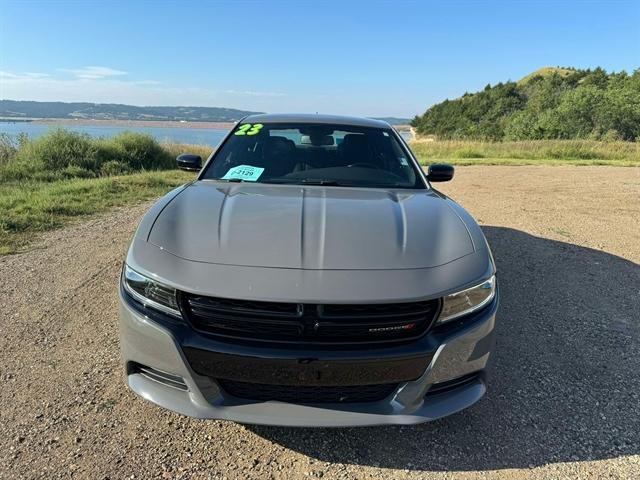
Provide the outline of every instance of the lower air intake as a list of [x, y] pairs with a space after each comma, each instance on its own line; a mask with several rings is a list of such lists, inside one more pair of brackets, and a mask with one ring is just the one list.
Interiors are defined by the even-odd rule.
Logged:
[[226, 380], [218, 380], [219, 384], [225, 392], [235, 397], [259, 401], [277, 401], [300, 404], [329, 403], [351, 403], [380, 401], [390, 395], [397, 389], [398, 384], [367, 385], [361, 386], [337, 386], [333, 387], [323, 386], [290, 386], [249, 383]]

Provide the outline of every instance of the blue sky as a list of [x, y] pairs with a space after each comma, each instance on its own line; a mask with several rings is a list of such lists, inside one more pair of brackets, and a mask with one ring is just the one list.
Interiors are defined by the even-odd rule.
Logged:
[[640, 67], [640, 1], [514, 1], [492, 2], [460, 1], [435, 2], [419, 1], [236, 1], [232, 2], [148, 1], [30, 1], [0, 0], [0, 97], [10, 99], [109, 102], [143, 105], [181, 105], [222, 106], [273, 112], [282, 111], [317, 112], [378, 116], [413, 116], [434, 103], [508, 79], [517, 79], [542, 66], [604, 67], [608, 70], [633, 70]]

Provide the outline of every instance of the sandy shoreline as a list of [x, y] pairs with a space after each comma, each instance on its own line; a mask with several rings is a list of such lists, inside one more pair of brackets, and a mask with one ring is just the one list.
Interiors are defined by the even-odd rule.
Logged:
[[[86, 119], [40, 118], [18, 118], [0, 117], [0, 122], [29, 123], [47, 125], [74, 126], [103, 126], [132, 127], [160, 127], [175, 128], [198, 129], [230, 129], [236, 124], [233, 122], [183, 121], [155, 121], [133, 120], [108, 120]], [[410, 131], [411, 127], [408, 125], [394, 125], [394, 128], [399, 131]]]

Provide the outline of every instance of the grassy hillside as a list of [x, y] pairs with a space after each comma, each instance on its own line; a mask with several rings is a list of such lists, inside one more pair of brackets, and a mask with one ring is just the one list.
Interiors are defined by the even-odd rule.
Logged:
[[120, 176], [111, 176], [89, 179], [73, 179], [48, 182], [28, 181], [0, 184], [0, 210], [2, 214], [0, 221], [0, 254], [15, 253], [34, 240], [34, 235], [44, 231], [60, 227], [73, 218], [99, 213], [114, 207], [158, 197], [175, 187], [193, 179], [194, 174], [176, 170], [144, 172]]
[[549, 77], [554, 75], [558, 75], [562, 77], [566, 77], [570, 75], [575, 72], [575, 69], [566, 68], [560, 67], [543, 67], [527, 75], [521, 79], [517, 82], [519, 85], [523, 85], [536, 78], [537, 77]]
[[510, 81], [492, 86], [488, 85], [478, 93], [466, 93], [458, 99], [445, 101], [429, 108], [423, 115], [415, 117], [412, 122], [419, 135], [432, 135], [440, 139], [513, 140], [558, 139], [589, 139], [634, 141], [640, 138], [640, 69], [630, 75], [625, 72], [608, 73], [602, 69], [588, 70], [546, 67], [530, 74], [517, 82]]

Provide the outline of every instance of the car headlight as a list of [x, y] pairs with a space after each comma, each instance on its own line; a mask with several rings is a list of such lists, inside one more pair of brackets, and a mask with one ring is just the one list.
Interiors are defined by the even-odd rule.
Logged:
[[132, 297], [146, 306], [156, 309], [173, 316], [177, 317], [181, 316], [176, 297], [176, 289], [161, 284], [135, 271], [125, 264], [122, 273], [122, 283], [124, 288]]
[[438, 319], [438, 323], [442, 323], [454, 319], [472, 312], [481, 308], [488, 304], [495, 297], [496, 281], [495, 275], [478, 285], [444, 297], [443, 302], [442, 310]]

